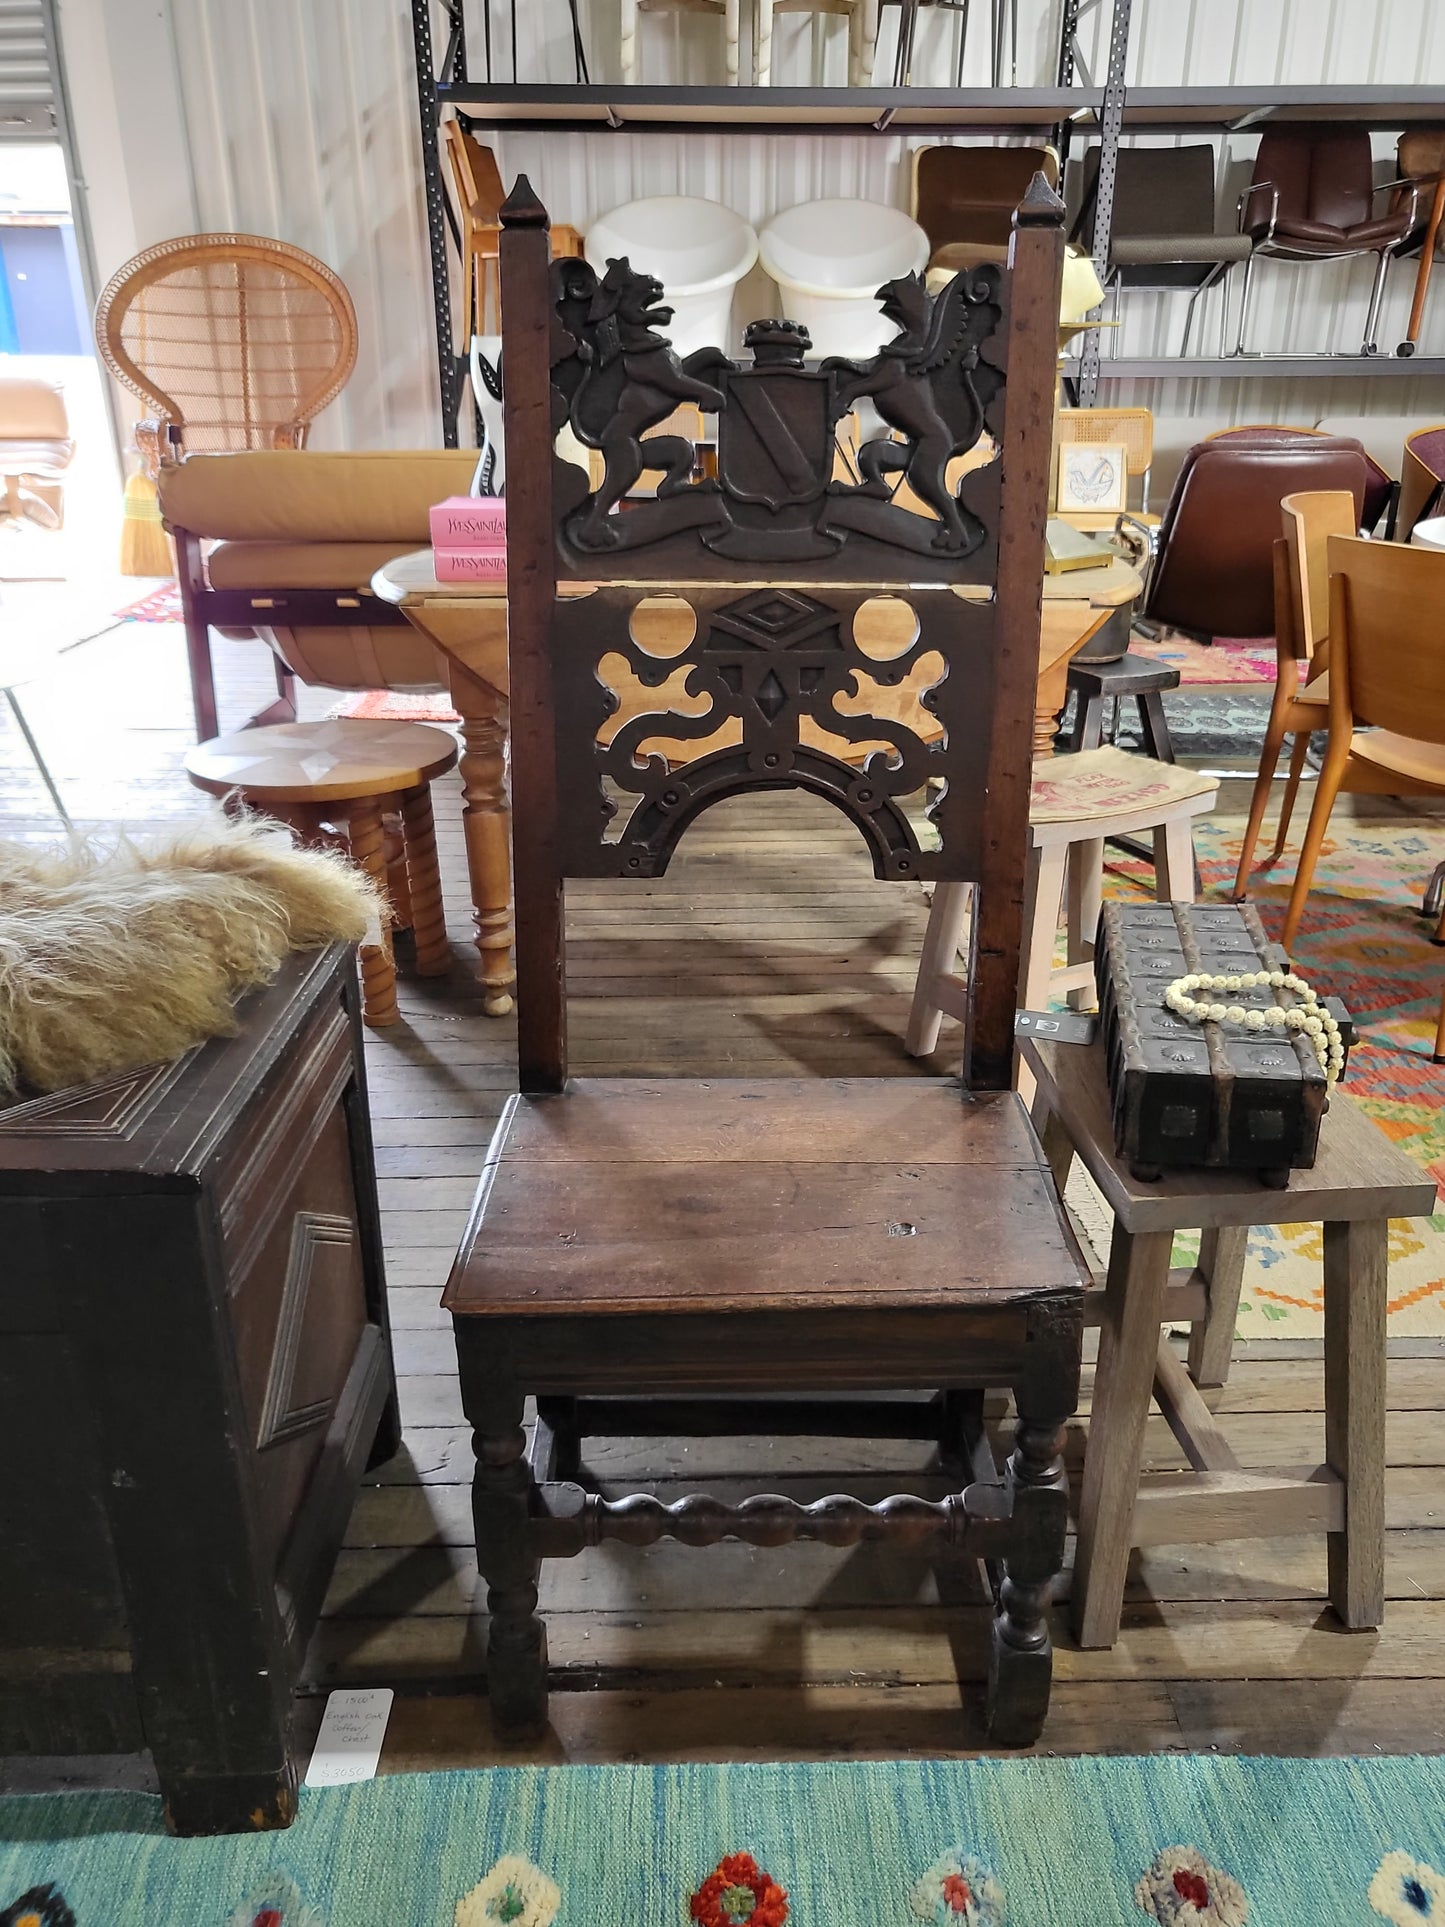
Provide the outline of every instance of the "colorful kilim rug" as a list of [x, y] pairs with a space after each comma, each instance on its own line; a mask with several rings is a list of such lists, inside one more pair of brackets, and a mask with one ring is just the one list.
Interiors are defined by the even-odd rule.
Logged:
[[548, 1767], [402, 1776], [303, 1795], [300, 1818], [289, 1832], [174, 1842], [160, 1834], [157, 1803], [132, 1796], [70, 1795], [0, 1802], [0, 1915], [8, 1927], [557, 1927], [1002, 1927], [1273, 1927], [1415, 1926], [1445, 1919], [1445, 1762], [1434, 1758], [1283, 1760], [1164, 1755], [1160, 1757], [648, 1767]]
[[183, 612], [178, 584], [170, 580], [135, 602], [115, 611], [116, 619], [120, 621], [135, 621], [151, 623], [177, 623], [183, 621]]
[[1130, 651], [1180, 670], [1181, 686], [1261, 683], [1274, 684], [1276, 671], [1276, 649], [1272, 638], [1261, 641], [1219, 638], [1209, 646], [1171, 632], [1153, 642], [1134, 635], [1129, 641]]
[[[1445, 822], [1354, 820], [1339, 814], [1326, 842], [1293, 956], [1297, 968], [1316, 987], [1343, 998], [1360, 1031], [1350, 1058], [1345, 1087], [1370, 1117], [1441, 1184], [1445, 1182], [1445, 1069], [1431, 1063], [1437, 1011], [1445, 977], [1445, 951], [1432, 945], [1433, 929], [1418, 912], [1424, 884], [1445, 850]], [[1242, 1337], [1318, 1337], [1323, 1331], [1321, 1234], [1318, 1225], [1259, 1227], [1251, 1235], [1238, 1330]], [[1390, 1249], [1390, 1331], [1393, 1336], [1445, 1336], [1445, 1210], [1428, 1219], [1394, 1221]], [[1206, 897], [1226, 899], [1233, 884], [1243, 825], [1233, 818], [1199, 819], [1195, 837]], [[1278, 935], [1293, 876], [1297, 839], [1276, 872], [1256, 874], [1250, 893], [1270, 934]], [[1105, 892], [1119, 896], [1152, 891], [1152, 870], [1110, 853]], [[1105, 1256], [1108, 1229], [1102, 1206], [1071, 1190], [1070, 1199], [1099, 1258]], [[1192, 1262], [1196, 1246], [1181, 1239], [1175, 1262]], [[1294, 829], [1302, 834], [1309, 798], [1300, 805]]]
[[440, 693], [411, 693], [377, 690], [359, 692], [338, 702], [330, 712], [331, 716], [366, 720], [403, 721], [456, 725], [461, 719], [447, 695]]

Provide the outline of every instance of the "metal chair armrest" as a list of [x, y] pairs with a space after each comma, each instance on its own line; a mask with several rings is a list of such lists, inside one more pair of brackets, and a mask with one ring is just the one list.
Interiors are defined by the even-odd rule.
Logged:
[[1255, 194], [1267, 191], [1272, 195], [1266, 233], [1263, 238], [1266, 243], [1273, 240], [1278, 219], [1280, 192], [1278, 185], [1269, 181], [1253, 182], [1239, 198], [1237, 205], [1237, 223], [1240, 233], [1246, 229], [1245, 212]]

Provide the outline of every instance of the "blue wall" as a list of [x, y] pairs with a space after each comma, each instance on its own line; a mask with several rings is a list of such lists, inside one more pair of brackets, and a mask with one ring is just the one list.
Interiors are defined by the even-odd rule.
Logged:
[[86, 351], [76, 305], [75, 250], [72, 225], [69, 221], [53, 226], [22, 227], [0, 224], [0, 352], [40, 355], [75, 355]]

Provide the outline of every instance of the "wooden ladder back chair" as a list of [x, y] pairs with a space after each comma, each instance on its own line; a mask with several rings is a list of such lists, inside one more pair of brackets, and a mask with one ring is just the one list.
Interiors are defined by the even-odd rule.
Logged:
[[136, 443], [153, 474], [170, 441], [177, 453], [303, 447], [311, 421], [346, 386], [357, 357], [357, 324], [351, 298], [340, 278], [314, 256], [288, 244], [248, 234], [204, 234], [165, 241], [141, 252], [112, 277], [96, 304], [95, 333], [99, 353], [115, 378], [154, 411], [155, 419], [137, 425]]
[[[1062, 1554], [1066, 1491], [1059, 1443], [1077, 1394], [1083, 1273], [1053, 1183], [1011, 1082], [1063, 207], [1041, 181], [1019, 211], [1012, 268], [957, 278], [936, 305], [916, 275], [889, 286], [904, 334], [870, 363], [804, 368], [805, 335], [785, 321], [753, 324], [747, 366], [708, 348], [680, 363], [660, 336], [662, 287], [622, 263], [548, 262], [546, 213], [520, 178], [502, 214], [520, 1093], [503, 1114], [444, 1301], [454, 1317], [464, 1406], [476, 1436], [478, 1561], [489, 1588], [489, 1695], [502, 1730], [533, 1734], [546, 1724], [546, 1638], [537, 1614], [539, 1562], [609, 1540], [946, 1544], [1002, 1562], [990, 1670], [993, 1734], [1010, 1742], [1034, 1738], [1048, 1702], [1047, 1596]], [[798, 787], [833, 802], [858, 827], [880, 878], [967, 877], [978, 885], [965, 1090], [944, 1079], [568, 1079], [563, 938], [566, 877], [655, 878], [698, 813], [726, 796]], [[585, 1484], [583, 1440], [592, 1435], [878, 1434], [940, 1442], [955, 1491], [933, 1500], [609, 1500]], [[902, 722], [841, 713], [834, 699], [894, 681], [931, 653], [938, 673], [927, 701], [944, 734], [928, 746]], [[601, 742], [614, 703], [599, 665], [615, 656], [648, 688], [679, 676], [712, 699], [707, 715], [643, 714]], [[830, 487], [833, 422], [865, 392], [887, 419], [931, 424], [907, 444], [879, 440], [862, 449], [863, 484]], [[696, 482], [685, 436], [642, 436], [686, 399], [720, 421], [718, 480]], [[855, 622], [881, 588], [905, 605], [904, 638], [886, 662], [861, 651]], [[1020, 1414], [1009, 1466], [997, 1473], [981, 1425], [986, 1387], [1012, 1388]], [[638, 606], [664, 582], [692, 611], [664, 652], [633, 623]], [[946, 494], [941, 476], [987, 425], [1003, 457]], [[551, 454], [562, 421], [604, 454], [601, 484]], [[860, 770], [800, 737], [809, 714], [839, 742], [885, 740]], [[921, 841], [904, 806], [934, 775], [946, 784], [931, 813], [942, 847]], [[932, 517], [889, 502], [886, 474], [905, 464]], [[702, 743], [724, 740], [676, 768], [648, 748], [657, 738]], [[656, 497], [611, 513], [645, 468], [666, 473]], [[882, 1406], [853, 1396], [882, 1391], [924, 1394]], [[521, 1420], [529, 1393], [540, 1415], [528, 1449]], [[804, 1408], [777, 1393], [825, 1395]]]

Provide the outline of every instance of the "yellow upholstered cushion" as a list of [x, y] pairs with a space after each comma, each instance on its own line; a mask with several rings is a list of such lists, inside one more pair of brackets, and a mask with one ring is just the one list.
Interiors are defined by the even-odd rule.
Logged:
[[206, 568], [210, 586], [216, 589], [242, 589], [262, 592], [291, 588], [313, 588], [366, 591], [376, 570], [399, 555], [413, 551], [419, 544], [403, 540], [399, 542], [258, 542], [223, 541], [207, 557]]
[[448, 450], [341, 453], [286, 450], [199, 455], [162, 467], [157, 486], [165, 522], [205, 538], [292, 544], [311, 541], [393, 544], [393, 554], [426, 545], [430, 541], [428, 512], [433, 503], [468, 490], [476, 459], [473, 451]]

